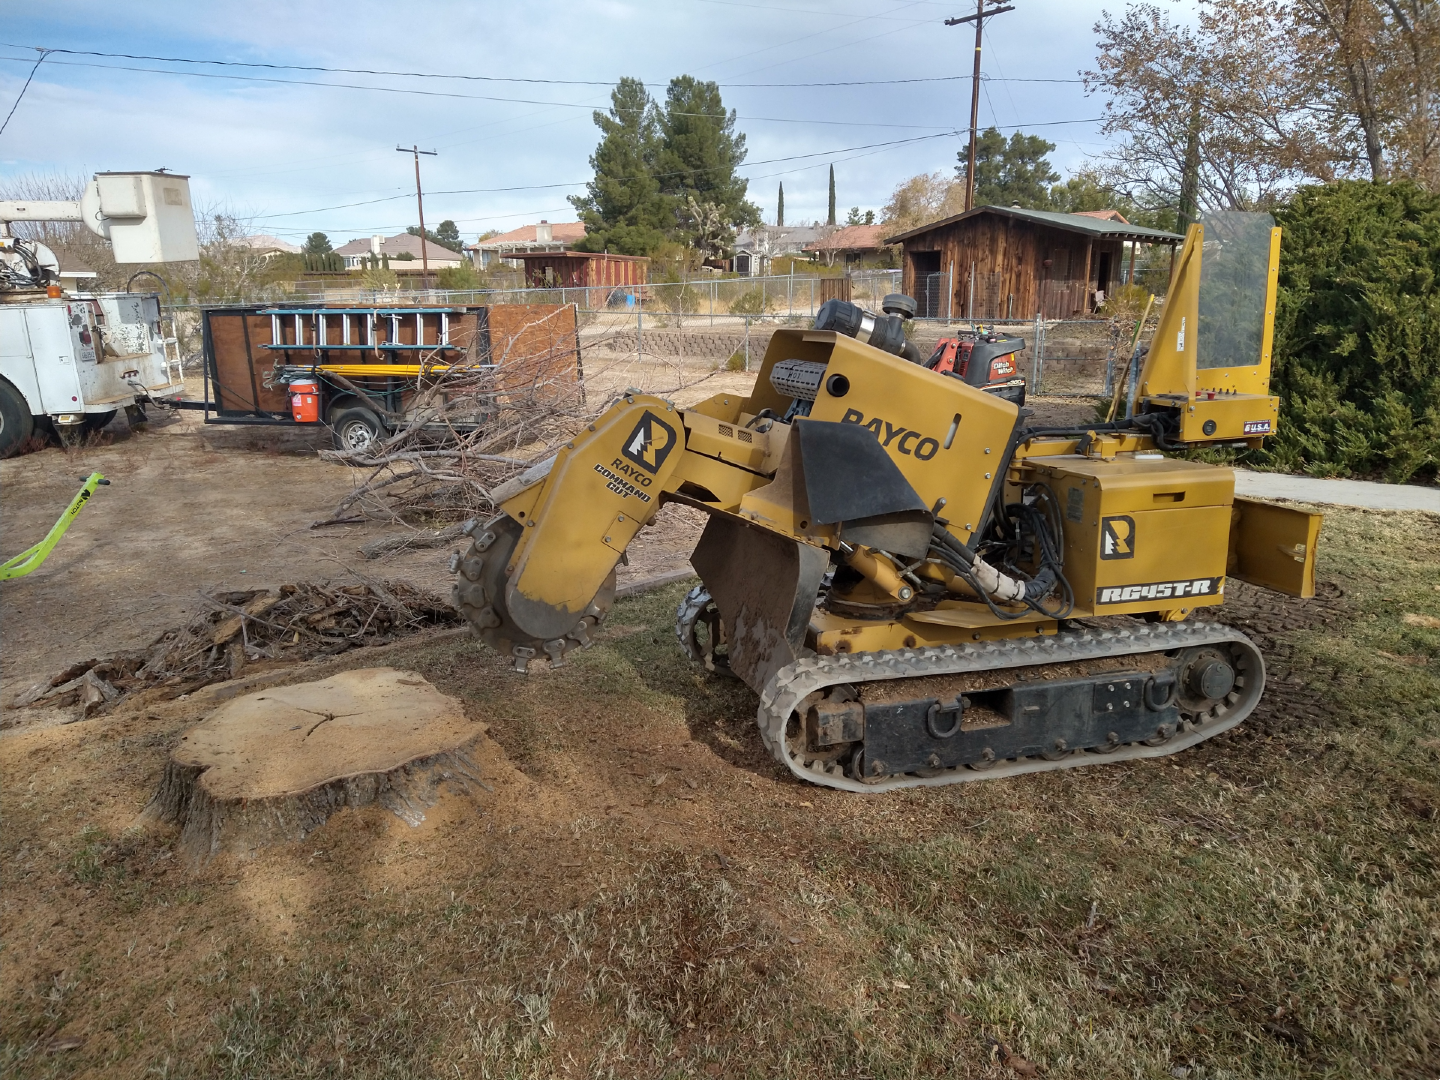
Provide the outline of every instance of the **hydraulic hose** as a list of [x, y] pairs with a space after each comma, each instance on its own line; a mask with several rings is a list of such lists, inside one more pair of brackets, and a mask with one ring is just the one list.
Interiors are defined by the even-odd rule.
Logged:
[[937, 523], [933, 531], [934, 543], [962, 565], [968, 577], [983, 594], [999, 602], [1015, 602], [1030, 603], [1037, 602], [1049, 593], [1056, 584], [1056, 576], [1052, 568], [1045, 567], [1033, 578], [1028, 581], [1008, 576], [987, 563], [953, 538], [945, 528]]

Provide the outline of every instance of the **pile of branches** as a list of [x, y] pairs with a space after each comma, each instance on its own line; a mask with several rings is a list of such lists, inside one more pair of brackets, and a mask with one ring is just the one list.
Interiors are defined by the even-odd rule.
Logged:
[[247, 665], [267, 661], [294, 662], [335, 655], [356, 647], [382, 645], [427, 628], [462, 625], [462, 617], [439, 597], [401, 582], [374, 582], [345, 586], [305, 583], [281, 585], [278, 589], [200, 594], [211, 609], [184, 625], [165, 631], [145, 650], [75, 663], [20, 694], [11, 707], [82, 705], [81, 716], [94, 715], [136, 691], [158, 687], [169, 690], [172, 697], [240, 675]]
[[[471, 354], [464, 362], [422, 374], [404, 415], [382, 414], [392, 434], [363, 452], [326, 450], [322, 457], [371, 471], [338, 505], [332, 518], [315, 525], [350, 523], [374, 518], [410, 522], [456, 522], [485, 512], [493, 506], [490, 490], [552, 453], [589, 420], [582, 381], [577, 377], [575, 335], [568, 330], [547, 334], [545, 324], [567, 308], [534, 319], [485, 362]], [[525, 342], [545, 344], [528, 352]], [[433, 354], [422, 358], [422, 368], [434, 360]]]

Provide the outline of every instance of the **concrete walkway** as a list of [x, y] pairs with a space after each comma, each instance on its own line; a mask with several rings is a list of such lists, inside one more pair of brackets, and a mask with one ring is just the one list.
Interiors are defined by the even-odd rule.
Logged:
[[1261, 499], [1284, 499], [1321, 504], [1393, 510], [1418, 510], [1440, 513], [1440, 488], [1411, 485], [1398, 485], [1342, 479], [1323, 479], [1275, 473], [1254, 472], [1236, 469], [1236, 494]]

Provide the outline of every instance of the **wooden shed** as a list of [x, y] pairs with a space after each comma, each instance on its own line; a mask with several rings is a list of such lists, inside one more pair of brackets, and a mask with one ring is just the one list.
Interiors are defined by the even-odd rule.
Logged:
[[561, 251], [521, 252], [507, 253], [506, 258], [523, 262], [526, 287], [537, 288], [579, 288], [596, 289], [597, 293], [587, 298], [591, 307], [604, 306], [608, 292], [615, 288], [639, 287], [647, 283], [649, 258], [565, 250]]
[[885, 243], [903, 246], [902, 290], [917, 299], [921, 317], [951, 317], [992, 321], [1033, 318], [1037, 314], [1050, 319], [1085, 316], [1094, 312], [1106, 293], [1128, 279], [1126, 256], [1133, 271], [1137, 246], [1168, 244], [1172, 252], [1183, 236], [1130, 224], [1115, 210], [1073, 214], [991, 206], [984, 206], [886, 238]]

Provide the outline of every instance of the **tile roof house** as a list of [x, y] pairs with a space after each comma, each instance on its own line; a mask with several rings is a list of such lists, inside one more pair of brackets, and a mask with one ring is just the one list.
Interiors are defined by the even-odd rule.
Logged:
[[838, 256], [846, 266], [866, 258], [877, 256], [885, 250], [884, 235], [885, 225], [846, 225], [807, 244], [803, 250], [824, 260], [827, 265], [833, 265]]
[[302, 251], [300, 247], [270, 235], [260, 234], [241, 238], [235, 242], [239, 245], [246, 247], [268, 258], [280, 254], [297, 254]]
[[539, 223], [524, 226], [464, 247], [478, 270], [486, 270], [502, 261], [518, 269], [520, 262], [506, 257], [513, 254], [526, 254], [567, 251], [587, 234], [582, 222], [551, 223], [542, 219]]
[[[389, 259], [391, 270], [420, 273], [422, 268], [421, 238], [406, 232], [392, 237], [375, 236], [353, 240], [336, 249], [335, 253], [343, 258], [347, 269], [363, 268], [372, 259]], [[460, 266], [465, 257], [461, 254], [443, 247], [431, 239], [425, 245], [429, 269], [433, 271]]]

